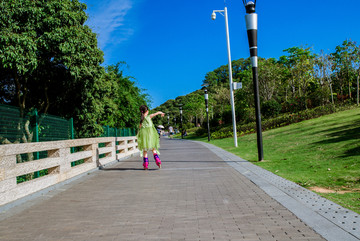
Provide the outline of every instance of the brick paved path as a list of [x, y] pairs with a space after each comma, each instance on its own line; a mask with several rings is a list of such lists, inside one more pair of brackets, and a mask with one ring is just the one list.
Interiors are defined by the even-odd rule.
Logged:
[[30, 201], [25, 205], [11, 209], [0, 220], [0, 240], [98, 240], [231, 240], [325, 240], [289, 211], [203, 145], [192, 142], [177, 140], [162, 139], [160, 149], [164, 167], [159, 171], [151, 158], [150, 171], [143, 171], [140, 157], [134, 157], [100, 171], [93, 172], [86, 176], [49, 193], [45, 196]]

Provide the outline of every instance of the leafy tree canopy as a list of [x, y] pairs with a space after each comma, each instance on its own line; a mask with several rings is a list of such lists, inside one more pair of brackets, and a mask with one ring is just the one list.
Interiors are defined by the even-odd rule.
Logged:
[[0, 2], [0, 73], [0, 102], [20, 107], [22, 115], [32, 108], [37, 108], [39, 113], [50, 113], [68, 118], [73, 117], [78, 136], [98, 136], [102, 131], [101, 124], [105, 124], [119, 127], [132, 127], [138, 111], [138, 105], [142, 102], [147, 102], [147, 97], [135, 84], [131, 77], [124, 76], [120, 68], [121, 63], [105, 68], [101, 66], [103, 59], [103, 52], [98, 48], [96, 35], [85, 23], [87, 16], [85, 12], [86, 5], [76, 0], [43, 0], [39, 1], [27, 0], [9, 0]]

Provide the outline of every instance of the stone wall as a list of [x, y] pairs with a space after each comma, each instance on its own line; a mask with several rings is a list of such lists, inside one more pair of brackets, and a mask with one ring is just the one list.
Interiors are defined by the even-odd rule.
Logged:
[[[74, 177], [81, 174], [125, 157], [138, 153], [136, 137], [114, 137], [94, 138], [47, 142], [16, 144], [0, 145], [0, 206], [41, 190]], [[17, 163], [17, 155], [38, 152], [47, 151], [47, 157], [42, 159], [25, 162], [21, 163]], [[33, 173], [44, 169], [48, 169], [48, 174], [44, 176], [28, 181], [21, 183], [17, 183], [17, 177], [27, 174]], [[83, 159], [84, 163], [74, 166], [70, 163]], [[71, 153], [71, 148], [75, 148], [79, 151]]]

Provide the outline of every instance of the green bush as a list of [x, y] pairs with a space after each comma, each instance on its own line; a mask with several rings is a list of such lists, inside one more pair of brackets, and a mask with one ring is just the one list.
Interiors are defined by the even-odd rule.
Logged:
[[295, 113], [306, 109], [306, 101], [305, 97], [296, 97], [294, 98], [289, 100], [283, 103], [282, 108], [282, 112], [285, 113]]
[[[321, 106], [311, 109], [304, 110], [297, 113], [291, 113], [283, 114], [274, 118], [268, 119], [262, 121], [262, 131], [288, 125], [302, 121], [311, 119], [336, 112], [353, 108], [353, 105], [348, 105], [340, 106], [336, 108], [330, 104], [328, 105]], [[228, 125], [215, 131], [212, 131], [211, 138], [214, 139], [218, 139], [225, 138], [233, 136], [233, 129], [232, 125]], [[256, 122], [252, 122], [245, 124], [237, 124], [237, 135], [240, 136], [245, 134], [254, 133], [256, 129]]]
[[282, 108], [281, 104], [274, 100], [269, 100], [271, 101], [266, 101], [261, 104], [261, 113], [263, 116], [263, 117], [267, 119], [268, 118], [276, 116], [280, 114]]
[[229, 137], [233, 137], [233, 133], [232, 131], [222, 132], [218, 131], [211, 134], [211, 139], [220, 139]]
[[[316, 91], [312, 91], [310, 95], [308, 97], [307, 104], [308, 108], [314, 108], [330, 102], [331, 101], [331, 96], [329, 95], [329, 90], [321, 88], [317, 88]], [[330, 96], [330, 98], [328, 98], [329, 96]]]
[[202, 136], [206, 134], [207, 134], [207, 129], [206, 129], [202, 127], [198, 127], [200, 128], [196, 129], [195, 134], [197, 136]]
[[190, 133], [191, 132], [192, 133], [197, 131], [200, 127], [192, 127], [186, 130], [188, 131], [186, 132]]
[[190, 129], [195, 128], [193, 123], [188, 122], [184, 124], [183, 127], [183, 128], [187, 130], [188, 129]]

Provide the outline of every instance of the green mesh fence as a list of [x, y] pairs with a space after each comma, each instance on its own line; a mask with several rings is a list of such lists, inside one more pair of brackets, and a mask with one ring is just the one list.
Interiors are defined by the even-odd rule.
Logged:
[[36, 142], [51, 141], [71, 139], [73, 136], [72, 120], [68, 120], [58, 117], [50, 115], [38, 115], [36, 110], [28, 113], [22, 118], [20, 115], [20, 109], [15, 107], [4, 105], [0, 105], [0, 144], [13, 143]]
[[[30, 112], [21, 115], [19, 108], [6, 105], [0, 105], [0, 144], [23, 143], [38, 142], [49, 141], [64, 140], [73, 138], [73, 128], [72, 119], [68, 120], [58, 117], [50, 115], [38, 115], [38, 114], [36, 109]], [[17, 162], [20, 163], [47, 157], [47, 151], [42, 152], [28, 153], [22, 154], [17, 156]], [[17, 182], [20, 183], [37, 177], [46, 175], [48, 171], [47, 169], [17, 177]]]
[[54, 116], [50, 115], [45, 115], [47, 116], [39, 117], [39, 124], [38, 128], [39, 132], [39, 141], [51, 141], [62, 140], [71, 139], [72, 135], [71, 130], [71, 121]]
[[26, 122], [31, 120], [30, 119], [28, 115], [26, 118], [20, 118], [20, 113], [19, 109], [11, 106], [1, 105], [0, 106], [0, 143], [3, 144], [10, 142], [13, 143], [16, 141], [21, 142], [22, 133], [23, 133]]
[[[69, 120], [51, 115], [38, 115], [37, 110], [34, 110], [21, 116], [19, 108], [0, 104], [0, 144], [22, 143], [50, 141], [64, 140], [69, 139], [74, 139], [74, 135], [73, 122], [72, 118]], [[133, 128], [111, 128], [105, 125], [103, 137], [112, 137], [135, 136], [137, 131]], [[23, 154], [17, 156], [17, 162], [24, 162], [48, 157], [47, 156], [47, 151], [39, 152]], [[48, 171], [47, 169], [17, 177], [17, 182], [19, 183], [30, 180], [37, 177], [46, 175]], [[75, 166], [84, 162], [82, 160], [71, 163], [71, 166]], [[71, 148], [72, 153], [76, 152], [75, 148]]]
[[[120, 137], [135, 136], [136, 134], [136, 129], [134, 128], [114, 128], [107, 126], [103, 126], [103, 130], [104, 130], [102, 137]], [[99, 147], [103, 147], [106, 145], [103, 143], [99, 143]], [[98, 157], [101, 158], [105, 157], [105, 155], [103, 154]], [[119, 151], [116, 152], [119, 153]]]
[[121, 137], [134, 136], [136, 135], [136, 131], [135, 128], [114, 128], [107, 126], [103, 126], [104, 131], [102, 137]]

